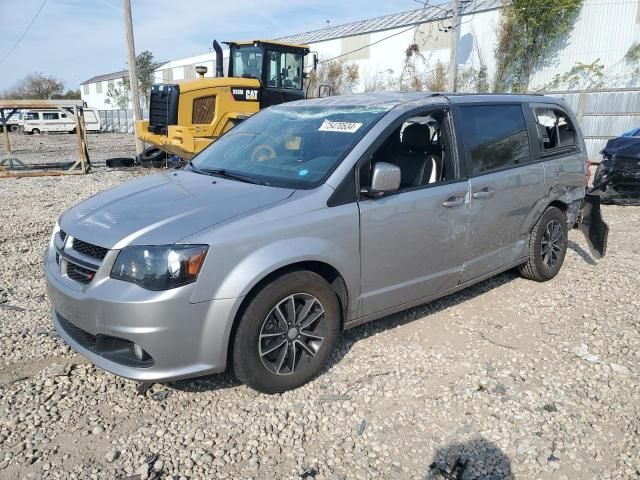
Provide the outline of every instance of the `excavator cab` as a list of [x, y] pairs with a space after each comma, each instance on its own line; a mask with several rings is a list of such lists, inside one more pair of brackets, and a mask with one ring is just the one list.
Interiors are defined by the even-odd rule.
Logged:
[[216, 139], [237, 124], [263, 108], [295, 100], [304, 99], [304, 60], [309, 51], [309, 46], [257, 40], [249, 42], [225, 42], [229, 47], [228, 76], [223, 77], [223, 55], [219, 43], [214, 41], [213, 46], [216, 52], [216, 68], [215, 77], [206, 77], [206, 67], [199, 66], [195, 69], [201, 78], [170, 84], [153, 84], [150, 95], [149, 119], [136, 122], [136, 135], [142, 140], [168, 153], [189, 160]]
[[253, 78], [259, 80], [261, 84], [258, 100], [261, 108], [290, 101], [304, 99], [303, 83], [304, 73], [304, 58], [309, 52], [309, 48], [305, 46], [263, 41], [255, 41], [251, 42], [225, 42], [230, 48], [228, 77]]

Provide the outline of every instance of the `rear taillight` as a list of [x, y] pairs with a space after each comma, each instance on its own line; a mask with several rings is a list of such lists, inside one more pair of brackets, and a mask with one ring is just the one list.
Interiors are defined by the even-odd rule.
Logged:
[[590, 171], [591, 163], [591, 162], [588, 158], [586, 161], [585, 184], [585, 187], [588, 187], [589, 185], [591, 174], [591, 169]]

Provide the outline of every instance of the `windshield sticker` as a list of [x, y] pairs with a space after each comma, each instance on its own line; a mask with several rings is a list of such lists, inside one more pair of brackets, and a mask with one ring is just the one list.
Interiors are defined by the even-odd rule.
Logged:
[[298, 172], [299, 177], [300, 176], [304, 176], [308, 175], [309, 171], [308, 169], [303, 169]]
[[323, 123], [317, 131], [332, 132], [336, 132], [353, 133], [357, 132], [359, 128], [364, 124], [360, 123], [348, 122], [330, 121], [325, 119]]

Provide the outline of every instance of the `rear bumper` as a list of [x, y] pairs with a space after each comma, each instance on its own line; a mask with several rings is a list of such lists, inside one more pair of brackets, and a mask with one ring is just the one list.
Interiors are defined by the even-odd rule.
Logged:
[[585, 236], [590, 249], [595, 258], [600, 258], [605, 257], [607, 246], [609, 227], [603, 219], [600, 204], [600, 197], [596, 194], [590, 193], [586, 193], [581, 208], [579, 221], [577, 227]]
[[[170, 381], [224, 371], [226, 365], [228, 340], [238, 299], [226, 299], [191, 304], [189, 299], [193, 289], [193, 284], [163, 292], [150, 292], [135, 285], [108, 278], [97, 278], [82, 289], [69, 288], [67, 279], [60, 279], [47, 261], [46, 272], [46, 282], [51, 305], [53, 323], [60, 336], [73, 348], [101, 368], [117, 375], [140, 381]], [[143, 362], [137, 361], [133, 351], [133, 344], [138, 344], [151, 357]]]

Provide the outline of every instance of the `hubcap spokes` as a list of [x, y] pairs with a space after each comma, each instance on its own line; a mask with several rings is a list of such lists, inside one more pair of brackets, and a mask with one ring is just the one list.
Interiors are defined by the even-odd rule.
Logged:
[[297, 293], [289, 296], [280, 301], [269, 313], [263, 323], [259, 337], [259, 355], [264, 366], [272, 373], [280, 375], [289, 375], [304, 368], [318, 352], [325, 335], [325, 312], [323, 306], [314, 296], [304, 293]]
[[552, 220], [547, 224], [543, 234], [541, 244], [541, 256], [543, 262], [547, 268], [553, 268], [559, 260], [561, 249], [562, 251], [562, 227], [557, 220]]

